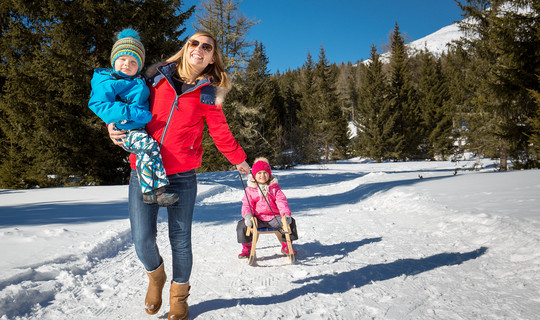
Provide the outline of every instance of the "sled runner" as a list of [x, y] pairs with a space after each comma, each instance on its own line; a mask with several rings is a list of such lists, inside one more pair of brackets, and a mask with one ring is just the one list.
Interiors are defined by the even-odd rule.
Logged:
[[291, 264], [294, 264], [295, 260], [294, 250], [293, 249], [291, 239], [290, 240], [291, 229], [284, 216], [282, 216], [282, 228], [258, 228], [256, 218], [251, 218], [252, 223], [252, 227], [248, 227], [246, 232], [246, 236], [252, 235], [251, 249], [250, 254], [248, 260], [248, 265], [254, 265], [256, 258], [256, 245], [260, 234], [275, 234], [280, 244], [282, 243], [282, 233], [285, 237], [289, 253], [287, 255], [289, 259]]

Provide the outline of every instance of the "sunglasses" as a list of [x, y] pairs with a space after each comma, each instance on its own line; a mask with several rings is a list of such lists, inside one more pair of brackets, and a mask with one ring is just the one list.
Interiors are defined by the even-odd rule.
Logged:
[[205, 43], [201, 43], [200, 41], [196, 40], [191, 40], [190, 39], [189, 44], [191, 48], [195, 48], [199, 47], [200, 44], [201, 46], [203, 51], [210, 53], [213, 49], [213, 47], [211, 44]]

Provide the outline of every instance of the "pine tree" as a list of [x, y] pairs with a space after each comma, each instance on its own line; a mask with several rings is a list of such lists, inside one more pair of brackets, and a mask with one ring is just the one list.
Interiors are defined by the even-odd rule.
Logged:
[[337, 66], [337, 78], [336, 89], [339, 103], [343, 113], [348, 121], [351, 120], [353, 112], [353, 100], [357, 94], [356, 84], [353, 78], [355, 75], [352, 64], [350, 63], [343, 63]]
[[323, 155], [321, 147], [324, 143], [321, 131], [317, 129], [316, 117], [318, 116], [318, 112], [315, 108], [317, 104], [315, 77], [315, 66], [310, 53], [308, 52], [306, 61], [302, 68], [300, 109], [298, 109], [297, 116], [299, 123], [296, 134], [297, 140], [295, 151], [299, 158], [301, 163], [320, 163], [320, 160]]
[[[540, 91], [530, 90], [529, 91], [535, 100], [537, 105], [536, 112], [529, 120], [531, 124], [532, 132], [530, 136], [529, 142], [531, 143], [531, 151], [536, 159], [540, 159]], [[537, 77], [540, 83], [540, 76]]]
[[[181, 1], [140, 2], [122, 1], [108, 1], [101, 3], [81, 1], [48, 1], [44, 6], [28, 6], [23, 0], [11, 0], [1, 6], [2, 26], [2, 37], [0, 44], [3, 64], [1, 77], [5, 79], [0, 95], [0, 113], [6, 116], [0, 127], [9, 145], [8, 153], [12, 158], [0, 159], [0, 182], [5, 187], [25, 187], [76, 184], [105, 184], [125, 182], [129, 173], [129, 168], [126, 162], [127, 153], [111, 143], [105, 125], [89, 109], [87, 105], [90, 89], [90, 81], [93, 69], [100, 67], [110, 67], [110, 51], [114, 42], [114, 32], [130, 26], [143, 31], [140, 36], [145, 44], [147, 34], [153, 51], [147, 52], [147, 61], [158, 60], [159, 55], [180, 47], [180, 40], [168, 40], [164, 35], [181, 35], [176, 31], [191, 12], [181, 12]], [[157, 25], [142, 19], [152, 11], [176, 17], [165, 21], [156, 15]]]
[[341, 109], [335, 85], [337, 78], [336, 71], [332, 67], [326, 57], [325, 48], [321, 46], [318, 62], [315, 67], [315, 78], [317, 90], [317, 101], [315, 107], [315, 129], [319, 131], [323, 138], [325, 163], [329, 163], [330, 157], [334, 161], [338, 159], [345, 159], [348, 155], [348, 125], [345, 117]]
[[374, 159], [378, 162], [394, 157], [393, 149], [397, 138], [395, 131], [397, 115], [391, 111], [388, 99], [388, 87], [386, 78], [383, 72], [383, 65], [377, 52], [376, 46], [372, 44], [369, 62], [362, 66], [365, 70], [362, 77], [359, 95], [359, 102], [356, 114], [356, 121], [358, 128], [358, 145], [357, 153], [362, 156]]
[[199, 14], [197, 14], [197, 23], [194, 27], [199, 31], [208, 31], [215, 37], [223, 54], [223, 60], [227, 71], [236, 78], [237, 73], [241, 72], [249, 56], [249, 49], [254, 44], [246, 39], [246, 37], [250, 30], [258, 21], [251, 20], [243, 15], [238, 7], [241, 1], [229, 0], [201, 0]]
[[421, 142], [420, 127], [420, 113], [417, 103], [414, 90], [410, 78], [410, 72], [408, 66], [408, 57], [403, 37], [396, 22], [393, 32], [391, 35], [391, 52], [389, 76], [389, 99], [391, 112], [395, 117], [395, 144], [393, 148], [393, 158], [404, 160], [418, 156], [419, 148]]
[[349, 66], [347, 77], [347, 90], [348, 96], [350, 100], [350, 106], [348, 116], [348, 120], [352, 122], [355, 117], [355, 110], [357, 109], [359, 96], [358, 90], [359, 88], [359, 82], [357, 74], [357, 71], [359, 63], [353, 66], [349, 62]]
[[278, 115], [279, 121], [282, 125], [280, 137], [280, 148], [282, 151], [277, 160], [278, 165], [282, 167], [289, 167], [300, 161], [300, 157], [294, 151], [298, 143], [297, 131], [298, 121], [297, 117], [300, 107], [301, 96], [300, 92], [301, 78], [301, 68], [294, 70], [289, 70], [284, 73], [278, 71], [271, 77], [277, 84], [279, 88], [281, 104], [278, 109]]
[[[283, 113], [281, 113], [281, 123], [283, 123], [283, 134], [282, 149], [283, 151], [278, 159], [278, 164], [284, 167], [290, 166], [299, 161], [292, 151], [297, 141], [295, 133], [298, 125], [297, 113], [300, 107], [300, 95], [294, 88], [295, 83], [299, 81], [295, 78], [294, 80], [286, 81], [283, 87], [280, 86], [280, 92], [282, 92], [283, 104]], [[279, 82], [282, 79], [278, 79]]]
[[[240, 100], [243, 105], [251, 110], [250, 115], [241, 115], [243, 122], [244, 128], [250, 128], [251, 133], [248, 138], [244, 142], [248, 151], [254, 158], [258, 156], [265, 156], [272, 162], [277, 158], [280, 152], [279, 135], [281, 124], [279, 123], [278, 112], [279, 105], [282, 104], [279, 100], [279, 88], [274, 80], [270, 76], [267, 66], [269, 62], [263, 44], [256, 42], [254, 50], [252, 55], [248, 61], [246, 70], [241, 79], [237, 81], [240, 93]], [[265, 154], [256, 154], [261, 152]]]
[[[446, 84], [449, 93], [448, 108], [454, 115], [452, 121], [453, 122], [452, 139], [454, 141], [453, 154], [454, 158], [461, 156], [465, 151], [480, 150], [480, 146], [489, 146], [479, 140], [487, 136], [479, 131], [483, 128], [474, 129], [472, 125], [479, 122], [473, 120], [473, 118], [478, 116], [473, 103], [473, 98], [478, 85], [470, 76], [470, 71], [474, 64], [471, 57], [459, 43], [454, 43], [450, 49], [447, 55], [444, 56], [442, 65], [444, 77], [447, 79]], [[489, 151], [484, 149], [479, 153], [483, 155], [490, 155]]]
[[487, 114], [482, 120], [489, 120], [490, 130], [486, 132], [496, 140], [498, 145], [501, 170], [507, 170], [507, 160], [509, 155], [512, 159], [515, 167], [530, 167], [538, 165], [538, 160], [531, 157], [529, 138], [532, 126], [524, 119], [534, 117], [536, 106], [533, 98], [528, 94], [528, 90], [538, 90], [537, 76], [540, 64], [540, 58], [538, 54], [540, 47], [538, 16], [540, 12], [537, 0], [504, 1], [500, 0], [469, 0], [457, 2], [468, 18], [461, 23], [461, 28], [473, 36], [463, 43], [475, 59], [474, 74], [479, 85], [476, 98], [477, 114]]
[[442, 65], [440, 60], [435, 58], [427, 51], [421, 52], [421, 59], [420, 78], [418, 83], [419, 108], [422, 115], [421, 137], [423, 138], [423, 154], [425, 158], [434, 159], [436, 155], [441, 157], [444, 160], [451, 152], [453, 143], [452, 139], [453, 119], [453, 113], [450, 108], [449, 99], [449, 93], [446, 80], [442, 71]]

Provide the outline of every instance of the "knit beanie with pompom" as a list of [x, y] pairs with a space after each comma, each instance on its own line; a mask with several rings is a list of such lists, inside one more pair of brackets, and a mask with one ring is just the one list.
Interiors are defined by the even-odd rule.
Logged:
[[252, 168], [252, 173], [254, 177], [259, 171], [266, 171], [271, 177], [271, 168], [267, 159], [263, 157], [261, 157], [256, 159], [255, 158], [255, 162]]
[[117, 36], [117, 40], [113, 46], [110, 58], [113, 68], [117, 58], [123, 55], [129, 55], [134, 57], [137, 61], [139, 66], [138, 65], [137, 75], [142, 69], [144, 64], [145, 56], [145, 50], [143, 45], [140, 39], [138, 32], [132, 29], [128, 28], [121, 31]]

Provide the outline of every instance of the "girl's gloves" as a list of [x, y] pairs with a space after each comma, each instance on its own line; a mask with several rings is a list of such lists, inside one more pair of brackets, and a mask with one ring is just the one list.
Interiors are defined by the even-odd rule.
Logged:
[[251, 219], [252, 217], [253, 219], [253, 215], [250, 213], [249, 213], [245, 215], [244, 220], [246, 226], [248, 227], [252, 227], [253, 225]]
[[286, 220], [287, 224], [289, 224], [289, 226], [292, 222], [292, 217], [288, 215], [285, 216]]

